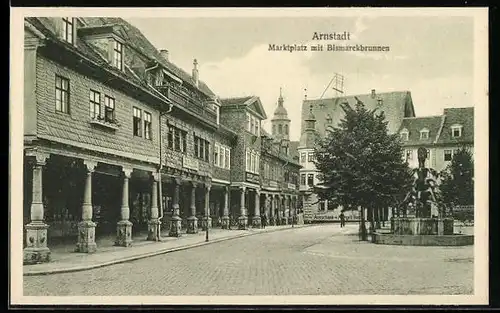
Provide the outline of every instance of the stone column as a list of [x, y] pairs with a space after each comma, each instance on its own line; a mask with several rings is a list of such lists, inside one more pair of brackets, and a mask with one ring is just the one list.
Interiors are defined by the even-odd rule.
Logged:
[[260, 228], [261, 226], [260, 206], [260, 191], [256, 189], [255, 192], [255, 206], [254, 213], [255, 213], [252, 219], [252, 226], [255, 228]]
[[224, 204], [223, 208], [222, 225], [222, 229], [228, 229], [229, 227], [230, 220], [229, 215], [229, 188], [230, 187], [226, 186], [224, 188]]
[[35, 158], [33, 169], [32, 200], [30, 212], [31, 218], [30, 223], [25, 226], [26, 230], [26, 247], [23, 252], [23, 264], [34, 264], [50, 261], [50, 250], [47, 246], [47, 230], [49, 226], [44, 223], [44, 210], [42, 192], [43, 189], [42, 184], [43, 181], [42, 176], [43, 168], [49, 155], [47, 154], [38, 153], [29, 156], [34, 156]]
[[170, 223], [169, 237], [180, 237], [181, 235], [181, 222], [182, 220], [179, 215], [180, 215], [179, 208], [179, 203], [180, 189], [181, 181], [178, 177], [173, 179], [174, 187], [174, 192], [172, 202], [173, 212]]
[[288, 224], [288, 220], [287, 209], [286, 197], [285, 195], [281, 195], [281, 199], [280, 200], [282, 205], [281, 214], [282, 221], [282, 225], [286, 225]]
[[129, 204], [129, 180], [131, 176], [133, 169], [123, 168], [124, 177], [123, 184], [122, 198], [121, 213], [121, 220], [117, 224], [117, 237], [114, 245], [127, 247], [131, 246], [132, 242], [132, 228], [133, 224], [129, 220], [130, 213]]
[[158, 180], [159, 173], [153, 173], [152, 178], [153, 178], [152, 183], [152, 191], [151, 195], [152, 201], [151, 206], [150, 219], [148, 223], [148, 235], [147, 240], [152, 241], [160, 241], [160, 226], [158, 206]]
[[270, 194], [269, 196], [270, 208], [270, 225], [272, 226], [276, 226], [276, 207], [275, 196], [274, 194]]
[[238, 219], [238, 229], [246, 229], [248, 224], [248, 218], [246, 215], [245, 200], [245, 196], [246, 188], [244, 187], [240, 187], [241, 194], [240, 197], [240, 215]]
[[270, 214], [269, 213], [269, 196], [266, 192], [264, 195], [264, 213], [266, 217], [267, 221], [269, 221]]
[[84, 160], [84, 163], [87, 169], [86, 179], [85, 183], [84, 196], [82, 208], [82, 221], [78, 225], [78, 238], [77, 245], [75, 250], [76, 252], [93, 253], [98, 249], [95, 242], [95, 230], [96, 224], [92, 220], [93, 213], [92, 198], [92, 175], [96, 166], [97, 166], [97, 162], [87, 161], [89, 160]]
[[210, 195], [211, 185], [207, 184], [205, 186], [205, 197], [204, 210], [204, 214], [202, 226], [202, 230], [210, 229], [211, 227], [211, 220], [209, 207]]
[[191, 193], [190, 206], [191, 214], [187, 219], [187, 233], [189, 234], [193, 234], [198, 233], [198, 227], [196, 213], [196, 190], [197, 184], [196, 182], [192, 182], [190, 183], [191, 187]]

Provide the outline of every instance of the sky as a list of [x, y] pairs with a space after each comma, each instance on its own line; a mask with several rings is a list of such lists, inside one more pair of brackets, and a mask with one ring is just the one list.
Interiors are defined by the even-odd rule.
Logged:
[[[276, 107], [281, 87], [291, 124], [290, 140], [299, 140], [301, 107], [305, 94], [311, 99], [334, 97], [338, 94], [331, 88], [326, 89], [336, 72], [344, 76], [344, 95], [367, 94], [374, 88], [376, 92], [411, 91], [416, 116], [441, 115], [444, 107], [459, 107], [472, 106], [473, 72], [473, 17], [411, 16], [374, 17], [365, 15], [344, 17], [291, 17], [185, 18], [126, 18], [130, 23], [139, 28], [157, 49], [168, 49], [171, 62], [191, 73], [194, 58], [198, 59], [199, 77], [221, 98], [252, 95], [260, 97], [269, 119], [262, 123], [265, 129], [270, 130], [270, 120]], [[326, 44], [356, 44], [389, 46], [389, 52], [355, 52], [269, 51], [269, 44], [313, 45]], [[350, 41], [340, 41], [312, 40], [314, 33], [350, 33]]]

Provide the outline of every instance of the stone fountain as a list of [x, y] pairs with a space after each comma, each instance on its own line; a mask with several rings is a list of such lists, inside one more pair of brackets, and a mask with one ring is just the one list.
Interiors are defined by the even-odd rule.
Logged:
[[452, 216], [452, 211], [442, 200], [438, 185], [439, 179], [439, 174], [433, 169], [425, 167], [425, 161], [427, 157], [427, 150], [422, 147], [418, 149], [418, 160], [419, 164], [418, 168], [413, 171], [414, 179], [411, 189], [407, 194], [405, 198], [396, 211], [396, 216], [391, 218], [391, 233], [374, 233], [373, 242], [380, 244], [409, 245], [436, 246], [448, 246], [471, 245], [474, 239], [473, 235], [454, 234], [454, 220]]

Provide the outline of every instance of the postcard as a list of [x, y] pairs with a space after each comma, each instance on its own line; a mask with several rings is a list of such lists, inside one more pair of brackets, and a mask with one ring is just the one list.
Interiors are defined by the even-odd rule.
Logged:
[[487, 304], [488, 296], [488, 10], [484, 8], [11, 8], [10, 190], [10, 278], [11, 304], [213, 304], [335, 305], [342, 304]]

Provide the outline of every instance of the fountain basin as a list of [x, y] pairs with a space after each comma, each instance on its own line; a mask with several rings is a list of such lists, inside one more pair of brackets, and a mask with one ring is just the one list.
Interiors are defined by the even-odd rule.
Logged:
[[465, 246], [474, 244], [474, 235], [459, 234], [445, 235], [401, 235], [389, 233], [375, 233], [373, 242], [376, 244], [395, 245], [416, 246]]
[[474, 244], [474, 236], [469, 234], [454, 234], [454, 220], [451, 218], [427, 218], [405, 217], [396, 217], [391, 220], [391, 227], [392, 231], [387, 233], [379, 232], [374, 232], [372, 242], [378, 244], [416, 246], [465, 246]]
[[454, 220], [451, 218], [427, 218], [405, 217], [394, 217], [391, 221], [391, 228], [393, 234], [402, 235], [454, 235]]

